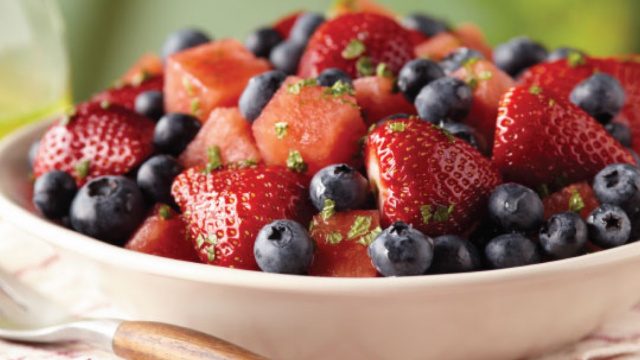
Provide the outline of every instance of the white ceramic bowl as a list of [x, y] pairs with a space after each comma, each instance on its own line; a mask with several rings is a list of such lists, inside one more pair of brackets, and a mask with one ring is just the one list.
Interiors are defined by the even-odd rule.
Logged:
[[346, 279], [278, 275], [195, 264], [141, 254], [97, 241], [46, 221], [29, 211], [27, 153], [29, 145], [43, 132], [46, 122], [27, 127], [2, 141], [0, 150], [0, 216], [21, 229], [46, 241], [99, 274], [100, 284], [115, 303], [137, 318], [170, 322], [199, 329], [224, 338], [271, 357], [281, 359], [509, 359], [532, 355], [583, 337], [604, 321], [625, 311], [640, 299], [640, 243], [566, 260], [512, 269], [462, 274], [395, 278]]

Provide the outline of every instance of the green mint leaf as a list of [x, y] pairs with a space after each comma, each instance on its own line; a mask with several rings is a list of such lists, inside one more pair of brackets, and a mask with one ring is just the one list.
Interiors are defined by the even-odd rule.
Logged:
[[302, 173], [307, 170], [307, 165], [304, 161], [299, 151], [295, 150], [291, 150], [286, 161], [286, 167], [292, 171]]
[[369, 216], [357, 216], [353, 223], [348, 232], [347, 236], [350, 240], [364, 235], [368, 232], [370, 227], [372, 223], [372, 218]]
[[346, 46], [343, 50], [341, 54], [344, 59], [350, 60], [355, 59], [362, 55], [366, 51], [366, 47], [364, 43], [360, 40], [356, 39], [352, 39]]

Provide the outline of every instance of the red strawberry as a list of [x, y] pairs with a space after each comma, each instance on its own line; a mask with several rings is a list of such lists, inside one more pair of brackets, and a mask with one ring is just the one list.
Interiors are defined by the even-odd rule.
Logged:
[[154, 123], [150, 120], [118, 105], [106, 105], [93, 102], [78, 105], [73, 115], [65, 116], [54, 123], [43, 136], [34, 164], [34, 173], [36, 177], [55, 169], [65, 171], [74, 176], [79, 185], [90, 179], [104, 175], [118, 175], [127, 173], [145, 160], [153, 151], [153, 141]]
[[393, 73], [397, 73], [405, 63], [413, 58], [413, 46], [409, 32], [389, 17], [371, 13], [354, 13], [340, 16], [326, 22], [319, 27], [311, 38], [301, 60], [299, 68], [299, 75], [303, 77], [315, 77], [326, 68], [340, 68], [355, 78], [359, 75], [372, 75], [377, 65], [384, 62]]
[[387, 122], [373, 131], [368, 137], [366, 150], [368, 175], [372, 184], [377, 187], [378, 197], [383, 227], [399, 220], [409, 223], [429, 235], [468, 232], [481, 218], [488, 195], [501, 181], [500, 175], [488, 160], [464, 141], [457, 139], [432, 124], [412, 118]]
[[283, 17], [274, 23], [273, 28], [285, 39], [289, 37], [289, 34], [294, 25], [297, 20], [303, 13], [302, 11], [297, 11]]
[[354, 81], [355, 95], [357, 103], [361, 108], [362, 114], [364, 119], [367, 124], [372, 124], [387, 116], [399, 113], [410, 114], [415, 114], [416, 110], [414, 105], [407, 101], [403, 94], [396, 89], [394, 89], [395, 85], [394, 79], [388, 77], [378, 76], [372, 76], [357, 79]]
[[151, 213], [140, 227], [126, 244], [125, 248], [136, 251], [153, 255], [194, 262], [199, 262], [199, 259], [191, 241], [188, 237], [186, 231], [186, 224], [180, 215], [175, 213], [169, 206], [157, 204], [154, 208]]
[[466, 123], [474, 128], [482, 135], [488, 144], [492, 144], [496, 126], [496, 120], [498, 113], [498, 108], [499, 102], [503, 94], [510, 88], [514, 86], [514, 82], [510, 76], [499, 69], [492, 63], [486, 60], [479, 60], [474, 62], [470, 62], [453, 73], [452, 76], [456, 77], [468, 83], [473, 89], [473, 99], [471, 111], [465, 120]]
[[606, 73], [618, 79], [625, 90], [626, 96], [625, 106], [622, 110], [618, 120], [629, 125], [632, 132], [632, 147], [636, 152], [640, 152], [640, 63], [633, 59], [603, 58], [589, 58], [576, 56], [565, 60], [560, 60], [550, 63], [539, 64], [529, 69], [522, 77], [521, 82], [525, 85], [537, 85], [548, 90], [559, 98], [568, 99], [573, 87], [597, 71]]
[[356, 210], [345, 212], [338, 212], [327, 218], [321, 214], [314, 216], [310, 228], [310, 234], [316, 243], [314, 260], [309, 271], [309, 275], [339, 277], [375, 277], [377, 273], [367, 253], [367, 247], [380, 230], [380, 213], [376, 210]]
[[603, 127], [587, 114], [566, 100], [547, 95], [545, 88], [534, 86], [529, 87], [519, 86], [508, 91], [501, 101], [493, 152], [493, 160], [506, 179], [534, 187], [546, 185], [553, 187], [570, 183], [588, 180], [604, 167], [612, 163], [634, 163], [631, 154], [609, 135]]
[[599, 203], [591, 186], [586, 182], [580, 182], [566, 187], [544, 198], [543, 201], [546, 219], [555, 214], [568, 211], [578, 211], [585, 220], [593, 209], [599, 206]]
[[161, 76], [163, 73], [163, 66], [161, 58], [157, 55], [152, 53], [148, 53], [141, 56], [127, 71], [120, 79], [125, 84], [139, 84], [143, 79], [155, 76]]
[[177, 177], [172, 187], [173, 196], [183, 212], [188, 225], [189, 234], [196, 247], [200, 258], [203, 262], [220, 266], [258, 270], [253, 253], [253, 245], [257, 234], [263, 226], [277, 219], [295, 219], [304, 223], [308, 220], [307, 213], [307, 193], [298, 175], [280, 167], [256, 166], [242, 169], [226, 169], [205, 173], [201, 167], [190, 168]]
[[107, 102], [113, 104], [117, 104], [134, 111], [135, 101], [136, 97], [142, 92], [154, 90], [157, 91], [162, 91], [163, 87], [163, 75], [158, 75], [147, 78], [143, 75], [138, 79], [136, 81], [106, 90], [93, 96], [92, 101], [97, 102]]

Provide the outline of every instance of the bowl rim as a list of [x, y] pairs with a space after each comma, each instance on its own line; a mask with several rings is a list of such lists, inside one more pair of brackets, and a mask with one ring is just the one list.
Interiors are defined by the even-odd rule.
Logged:
[[[640, 241], [615, 248], [572, 258], [514, 268], [471, 272], [467, 273], [427, 275], [408, 277], [386, 278], [343, 278], [276, 274], [250, 270], [234, 269], [176, 260], [132, 251], [94, 239], [48, 221], [16, 203], [7, 196], [7, 185], [0, 183], [0, 217], [5, 221], [23, 231], [58, 248], [89, 258], [97, 262], [148, 274], [203, 283], [212, 283], [231, 286], [266, 289], [274, 291], [327, 293], [338, 294], [352, 293], [356, 291], [371, 294], [382, 291], [402, 290], [429, 287], [450, 289], [471, 286], [481, 286], [498, 282], [521, 281], [552, 276], [559, 273], [596, 271], [601, 268], [640, 258]], [[51, 123], [49, 119], [25, 126], [10, 134], [0, 141], [0, 168], [13, 171], [9, 164], [17, 155], [26, 159], [26, 154], [12, 154], [11, 149], [33, 139]]]

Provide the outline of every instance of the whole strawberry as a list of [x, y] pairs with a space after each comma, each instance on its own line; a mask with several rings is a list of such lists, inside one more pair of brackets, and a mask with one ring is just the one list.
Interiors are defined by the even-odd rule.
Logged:
[[314, 77], [324, 70], [330, 68], [338, 68], [346, 72], [352, 77], [374, 75], [377, 65], [384, 63], [387, 69], [396, 74], [404, 64], [413, 58], [413, 49], [412, 38], [409, 32], [389, 17], [376, 14], [363, 12], [343, 15], [329, 21], [319, 27], [311, 38], [303, 55], [299, 67], [299, 76], [304, 77]]
[[501, 181], [501, 177], [488, 160], [472, 147], [436, 126], [418, 119], [412, 118], [387, 121], [372, 132], [368, 138], [366, 148], [366, 161], [369, 178], [377, 190], [382, 223], [384, 227], [396, 221], [403, 221], [429, 235], [437, 235], [453, 233], [466, 233], [480, 220], [489, 194]]
[[34, 163], [34, 175], [37, 177], [51, 170], [60, 170], [72, 174], [79, 186], [92, 178], [104, 175], [119, 175], [127, 173], [145, 160], [153, 151], [153, 140], [154, 123], [147, 118], [114, 104], [108, 105], [92, 102], [80, 104], [76, 108], [74, 114], [64, 116], [53, 124], [43, 136]]
[[304, 223], [308, 221], [307, 194], [299, 175], [281, 167], [252, 166], [247, 168], [230, 168], [209, 172], [202, 168], [190, 168], [177, 177], [172, 188], [173, 196], [183, 212], [188, 228], [189, 235], [194, 243], [200, 259], [205, 263], [228, 267], [258, 270], [253, 253], [253, 248], [256, 236], [263, 226], [277, 219], [295, 219]]
[[501, 100], [493, 151], [493, 162], [499, 169], [506, 180], [517, 182], [535, 188], [558, 188], [572, 183], [589, 180], [606, 165], [614, 163], [634, 163], [631, 154], [619, 143], [611, 137], [599, 123], [567, 100], [550, 96], [544, 88], [535, 85], [514, 87]]

